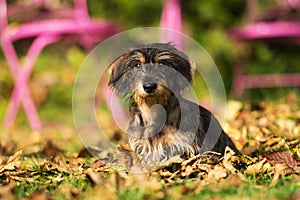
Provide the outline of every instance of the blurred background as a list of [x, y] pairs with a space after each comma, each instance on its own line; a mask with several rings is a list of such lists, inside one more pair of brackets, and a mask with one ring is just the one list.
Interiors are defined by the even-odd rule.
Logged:
[[[278, 87], [245, 89], [241, 95], [237, 95], [232, 92], [233, 81], [235, 72], [233, 67], [237, 65], [245, 65], [245, 74], [294, 73], [300, 72], [300, 60], [299, 53], [300, 48], [295, 41], [287, 40], [283, 38], [270, 40], [260, 39], [251, 40], [247, 39], [239, 40], [233, 38], [229, 33], [232, 28], [239, 27], [249, 24], [256, 20], [263, 20], [267, 21], [278, 20], [282, 17], [286, 20], [300, 20], [297, 5], [293, 7], [284, 0], [271, 0], [257, 1], [253, 0], [251, 4], [241, 0], [224, 1], [220, 0], [211, 1], [205, 0], [200, 1], [196, 0], [180, 1], [182, 17], [182, 32], [194, 39], [204, 48], [216, 63], [223, 78], [226, 89], [228, 99], [236, 99], [241, 101], [258, 102], [263, 100], [276, 101], [286, 97], [291, 91], [299, 96], [299, 87]], [[89, 51], [78, 43], [67, 38], [46, 46], [38, 57], [28, 85], [40, 117], [43, 123], [63, 123], [72, 125], [72, 95], [73, 85], [78, 69]], [[104, 19], [117, 26], [119, 32], [140, 27], [159, 27], [163, 7], [165, 2], [161, 0], [147, 0], [141, 1], [113, 0], [107, 1], [87, 0], [88, 10], [92, 19]], [[13, 79], [1, 48], [0, 53], [0, 122], [3, 120], [14, 85]], [[31, 12], [24, 10], [20, 13], [16, 13], [9, 16], [9, 25], [15, 25], [40, 18], [38, 14], [30, 16]], [[41, 9], [35, 9], [36, 14], [46, 12], [48, 8], [60, 10], [64, 4], [72, 4], [72, 1], [62, 0], [44, 0], [44, 5], [49, 6]], [[17, 40], [14, 44], [21, 61], [23, 61], [32, 39], [26, 39]], [[17, 114], [16, 126], [28, 128], [28, 124], [23, 110]], [[9, 0], [8, 5], [19, 3], [27, 4], [32, 1], [21, 1]], [[265, 13], [276, 13], [272, 18]]]

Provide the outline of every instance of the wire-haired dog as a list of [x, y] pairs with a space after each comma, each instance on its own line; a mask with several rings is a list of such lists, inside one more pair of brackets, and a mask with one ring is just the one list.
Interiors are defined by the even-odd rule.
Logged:
[[223, 154], [227, 145], [237, 153], [239, 153], [235, 146], [231, 140], [222, 129], [215, 117], [206, 109], [182, 97], [182, 91], [189, 86], [192, 80], [193, 72], [193, 68], [191, 63], [187, 56], [172, 45], [168, 43], [155, 43], [143, 45], [133, 48], [111, 64], [110, 69], [110, 85], [121, 97], [130, 96], [129, 109], [131, 119], [127, 133], [127, 138], [130, 146], [137, 156], [139, 162], [150, 166], [154, 164], [168, 159], [177, 155], [182, 156], [189, 156], [199, 154], [209, 150]]

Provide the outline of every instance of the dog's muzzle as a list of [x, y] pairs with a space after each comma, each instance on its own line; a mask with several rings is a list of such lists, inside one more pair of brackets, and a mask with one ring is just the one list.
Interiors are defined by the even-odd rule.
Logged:
[[146, 93], [150, 94], [154, 93], [157, 88], [157, 83], [145, 83], [144, 85], [143, 83], [143, 88]]

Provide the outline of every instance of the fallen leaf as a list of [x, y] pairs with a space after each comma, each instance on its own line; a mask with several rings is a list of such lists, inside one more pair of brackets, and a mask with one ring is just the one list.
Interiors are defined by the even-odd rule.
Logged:
[[235, 152], [227, 146], [225, 149], [225, 154], [223, 158], [223, 162], [222, 162], [225, 168], [230, 171], [230, 172], [234, 174], [238, 173], [238, 170], [233, 166], [231, 162], [231, 158], [235, 155]]
[[193, 173], [197, 171], [196, 169], [189, 165], [185, 168], [185, 169], [181, 174], [182, 176], [187, 177], [191, 175]]
[[188, 159], [189, 160], [185, 160], [181, 163], [182, 169], [182, 170], [186, 170], [185, 169], [190, 163], [194, 161], [199, 160], [200, 156], [200, 154], [195, 156], [194, 156]]
[[93, 184], [97, 185], [101, 185], [103, 182], [103, 178], [99, 173], [95, 172], [90, 168], [86, 171], [86, 173], [87, 177], [91, 180]]
[[158, 174], [160, 174], [160, 176], [165, 177], [170, 177], [174, 174], [169, 171], [162, 171]]
[[6, 163], [2, 163], [0, 166], [0, 174], [6, 170], [13, 170], [20, 167], [21, 163], [21, 160], [22, 150], [17, 151], [14, 155], [13, 155], [9, 157]]
[[217, 166], [214, 169], [210, 170], [209, 174], [208, 172], [208, 179], [213, 179], [211, 178], [215, 179], [220, 180], [218, 179], [226, 178], [228, 174], [227, 175], [227, 170], [223, 167]]
[[105, 161], [101, 160], [96, 160], [91, 166], [92, 169], [103, 167], [106, 165]]
[[257, 175], [255, 174], [263, 173], [264, 171], [263, 166], [266, 162], [267, 161], [265, 157], [264, 159], [257, 163], [251, 165], [246, 168], [245, 173], [248, 175]]
[[175, 156], [163, 162], [156, 163], [151, 167], [151, 171], [153, 172], [158, 170], [164, 168], [171, 166], [173, 164], [178, 163], [182, 163], [183, 161], [183, 159], [179, 156]]
[[285, 164], [276, 164], [274, 168], [274, 174], [273, 179], [269, 186], [270, 187], [274, 186], [278, 183], [280, 176], [283, 176], [287, 174], [291, 174], [293, 170], [287, 165]]
[[270, 162], [276, 164], [280, 163], [284, 163], [291, 167], [294, 167], [300, 165], [300, 161], [299, 161], [294, 158], [292, 153], [290, 152], [284, 151], [286, 152], [276, 152], [265, 155], [262, 155], [267, 158], [268, 162]]

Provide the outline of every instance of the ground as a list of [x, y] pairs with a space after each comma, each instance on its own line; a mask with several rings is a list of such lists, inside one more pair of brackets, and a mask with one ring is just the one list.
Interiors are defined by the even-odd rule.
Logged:
[[[291, 93], [283, 100], [275, 102], [246, 103], [232, 100], [228, 101], [226, 120], [222, 125], [233, 140], [237, 147], [242, 152], [241, 156], [235, 156], [231, 150], [227, 149], [223, 158], [214, 160], [210, 155], [197, 156], [187, 159], [175, 158], [152, 168], [152, 172], [145, 174], [136, 174], [128, 173], [115, 157], [115, 150], [104, 150], [94, 147], [83, 147], [73, 126], [66, 123], [45, 124], [44, 130], [40, 133], [31, 133], [26, 129], [17, 128], [1, 131], [0, 152], [0, 199], [117, 199], [289, 199], [293, 200], [300, 199], [300, 147], [299, 143], [300, 129], [300, 102], [296, 94]], [[119, 148], [123, 149], [127, 147], [121, 142]], [[91, 156], [89, 150], [93, 152], [97, 157]]]

